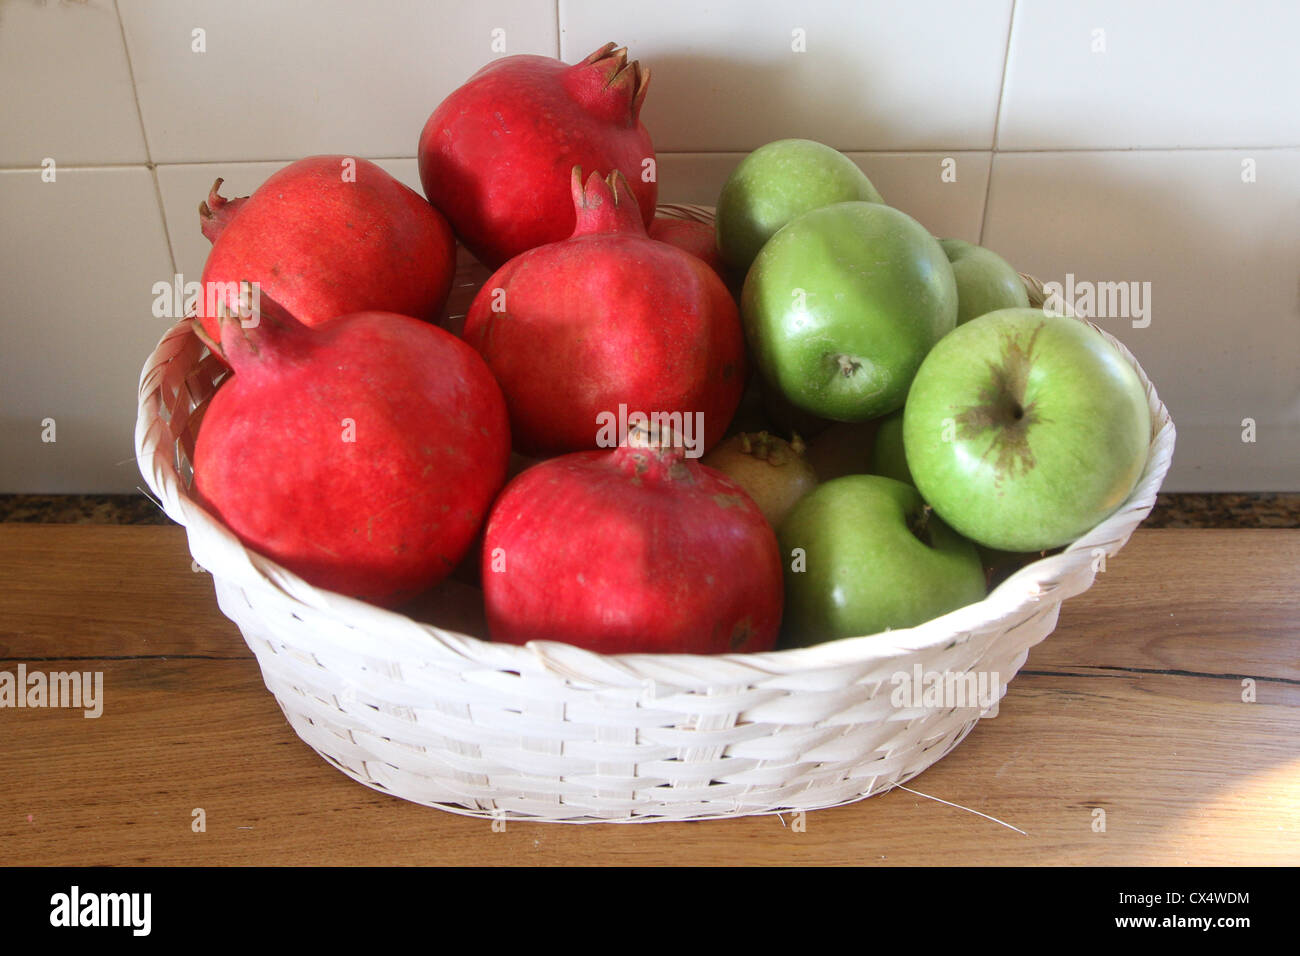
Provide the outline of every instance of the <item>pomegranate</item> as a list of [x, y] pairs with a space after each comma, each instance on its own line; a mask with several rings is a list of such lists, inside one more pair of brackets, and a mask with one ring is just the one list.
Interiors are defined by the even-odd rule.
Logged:
[[505, 402], [490, 372], [476, 353], [446, 331], [410, 317], [386, 312], [354, 312], [309, 329], [264, 295], [247, 323], [219, 307], [219, 346], [235, 373], [212, 398], [200, 427], [193, 460], [197, 496], [249, 547], [285, 566], [314, 585], [384, 606], [395, 606], [447, 576], [468, 549], [504, 479], [510, 448]]
[[782, 564], [774, 532], [749, 496], [727, 476], [686, 457], [680, 444], [665, 446], [635, 430], [627, 443], [614, 450], [578, 452], [541, 462], [520, 474], [505, 489], [492, 510], [486, 529], [482, 573], [487, 620], [492, 639], [517, 645], [532, 640], [561, 641], [602, 653], [720, 653], [770, 650], [776, 642], [782, 611]]
[[728, 270], [717, 249], [714, 228], [706, 223], [661, 216], [656, 216], [648, 227], [648, 235], [653, 239], [669, 243], [690, 253], [705, 262], [725, 281], [730, 281]]
[[796, 433], [790, 442], [764, 431], [754, 433], [741, 432], [725, 440], [703, 459], [703, 463], [731, 477], [749, 494], [774, 529], [778, 528], [784, 518], [799, 500], [817, 485], [817, 475], [813, 467], [804, 457], [805, 445]]
[[696, 457], [720, 440], [737, 407], [745, 384], [744, 343], [737, 306], [719, 277], [700, 260], [676, 247], [649, 239], [625, 178], [616, 170], [607, 181], [594, 172], [583, 186], [581, 169], [572, 170], [572, 204], [576, 206], [577, 224], [570, 239], [533, 249], [511, 260], [485, 283], [471, 305], [462, 335], [487, 360], [505, 393], [517, 450], [534, 456], [618, 445], [634, 415], [666, 416]]
[[224, 299], [233, 310], [232, 292], [243, 281], [251, 281], [303, 323], [312, 327], [341, 314], [368, 310], [389, 311], [435, 322], [447, 298], [455, 268], [455, 239], [444, 217], [424, 199], [372, 162], [343, 156], [317, 156], [295, 162], [271, 176], [251, 196], [228, 201], [219, 195], [220, 178], [200, 208], [201, 231], [213, 242], [202, 276], [205, 295], [197, 310], [205, 333], [214, 344], [220, 337], [215, 302]]
[[575, 165], [607, 171], [620, 170], [630, 181], [645, 224], [653, 218], [657, 195], [653, 145], [639, 118], [651, 72], [627, 57], [627, 50], [609, 43], [575, 66], [536, 54], [508, 56], [487, 65], [451, 94], [432, 113], [421, 134], [418, 147], [420, 177], [427, 198], [447, 216], [465, 247], [493, 270], [525, 250], [569, 237], [576, 223], [566, 175]]

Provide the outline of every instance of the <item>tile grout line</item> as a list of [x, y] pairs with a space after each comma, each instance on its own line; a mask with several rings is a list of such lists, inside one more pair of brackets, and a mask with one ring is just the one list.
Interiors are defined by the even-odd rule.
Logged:
[[[1151, 147], [1090, 147], [1003, 149], [996, 150], [997, 154], [1009, 156], [1055, 154], [1180, 153], [1293, 151], [1300, 148], [1299, 143], [1291, 145], [1258, 145]], [[276, 163], [285, 164], [296, 161], [290, 157], [164, 162], [108, 162], [59, 165], [59, 170], [82, 171], [105, 169], [247, 165]], [[920, 147], [913, 149], [842, 149], [843, 153], [873, 156], [924, 156], [985, 153], [992, 156], [995, 151], [988, 148], [972, 147], [948, 148]], [[746, 156], [751, 150], [656, 150], [658, 156]], [[15, 172], [40, 172], [42, 167], [28, 164], [0, 165], [0, 173]], [[358, 156], [372, 162], [383, 162], [417, 160], [416, 156]]]
[[563, 31], [562, 8], [562, 0], [555, 0], [556, 28], [556, 58], [563, 61]]
[[161, 224], [172, 274], [177, 275], [176, 257], [165, 212], [156, 166], [152, 159], [152, 153], [147, 130], [144, 120], [134, 73], [133, 63], [118, 0], [113, 0], [114, 11], [118, 21], [124, 56], [127, 61], [128, 73], [142, 138], [146, 151], [146, 163], [154, 190], [157, 209]]
[[990, 162], [987, 175], [985, 192], [981, 214], [981, 223], [977, 245], [983, 245], [986, 228], [992, 182], [999, 143], [1000, 118], [1006, 91], [1011, 47], [1014, 34], [1014, 26], [1017, 4], [1016, 0], [1012, 0], [1005, 47], [1003, 67], [995, 116], [992, 145], [990, 152]]
[[[283, 157], [279, 158], [250, 158], [223, 160], [205, 160], [162, 162], [111, 162], [72, 164], [61, 164], [58, 170], [92, 170], [103, 169], [220, 166], [267, 164], [287, 164], [297, 161], [292, 158]], [[419, 158], [415, 156], [383, 156], [371, 157], [353, 153], [352, 156], [372, 162], [414, 161]], [[0, 165], [0, 172], [39, 172], [43, 167], [30, 165]]]
[[131, 85], [134, 106], [135, 105], [143, 143], [146, 150], [146, 166], [153, 167], [152, 155], [147, 130], [144, 121], [134, 74], [133, 64], [118, 1], [113, 0], [114, 10], [118, 22], [123, 52], [127, 61], [128, 75]]

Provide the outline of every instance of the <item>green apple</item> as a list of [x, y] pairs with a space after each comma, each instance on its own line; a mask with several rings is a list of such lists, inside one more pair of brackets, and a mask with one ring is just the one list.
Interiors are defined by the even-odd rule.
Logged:
[[869, 473], [890, 477], [914, 486], [915, 484], [907, 465], [904, 448], [902, 430], [903, 410], [899, 409], [879, 421], [871, 453]]
[[803, 497], [781, 525], [778, 536], [785, 565], [785, 607], [782, 632], [782, 647], [805, 646], [839, 638], [874, 634], [887, 629], [914, 626], [985, 597], [985, 576], [974, 546], [937, 519], [914, 488], [892, 479], [870, 475], [850, 475], [825, 483]]
[[959, 239], [941, 239], [940, 242], [952, 266], [958, 289], [958, 326], [990, 311], [1016, 307], [1028, 307], [1030, 303], [1023, 279], [1006, 261], [989, 249]]
[[767, 240], [788, 222], [807, 211], [842, 201], [883, 202], [882, 198], [866, 176], [850, 159], [831, 147], [806, 139], [786, 139], [769, 143], [750, 153], [733, 171], [724, 185], [716, 209], [717, 246], [720, 253], [729, 264], [741, 270], [747, 269]]
[[930, 352], [913, 382], [904, 413], [904, 442], [907, 461], [919, 491], [949, 525], [979, 544], [1006, 551], [1035, 552], [1067, 544], [1100, 522], [1124, 502], [1143, 470], [1150, 442], [1150, 417], [1144, 390], [1134, 369], [1095, 329], [1076, 319], [1027, 308], [994, 311], [957, 328]]
[[740, 303], [746, 334], [759, 373], [791, 403], [812, 414], [837, 421], [862, 422], [901, 408], [914, 375], [928, 350], [956, 325], [957, 291], [951, 267], [941, 246], [917, 221], [892, 207], [866, 202], [844, 202], [816, 209], [789, 222], [764, 246], [746, 276]]

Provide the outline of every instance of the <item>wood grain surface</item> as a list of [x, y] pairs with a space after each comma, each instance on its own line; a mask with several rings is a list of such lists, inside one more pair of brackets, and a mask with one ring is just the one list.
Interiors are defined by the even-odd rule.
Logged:
[[[805, 814], [691, 823], [580, 826], [486, 821], [426, 808], [369, 790], [330, 767], [292, 733], [238, 631], [218, 612], [207, 573], [193, 571], [181, 528], [0, 524], [0, 670], [103, 671], [105, 709], [97, 720], [68, 709], [0, 709], [0, 865], [197, 864], [956, 864], [1143, 865], [1300, 864], [1300, 530], [1140, 530], [1087, 593], [1065, 603], [1056, 632], [1033, 651], [994, 719], [983, 721], [950, 756], [900, 789], [843, 807]], [[919, 793], [981, 812], [1021, 832]], [[207, 828], [195, 833], [192, 824], [201, 807]]]

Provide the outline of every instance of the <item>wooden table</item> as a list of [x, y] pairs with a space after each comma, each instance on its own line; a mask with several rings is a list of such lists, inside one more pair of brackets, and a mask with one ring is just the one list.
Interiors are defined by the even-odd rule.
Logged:
[[[1025, 832], [900, 789], [851, 805], [808, 814], [801, 829], [773, 816], [681, 824], [567, 826], [478, 820], [415, 805], [366, 789], [329, 766], [293, 735], [236, 628], [218, 612], [209, 576], [192, 570], [182, 528], [0, 524], [0, 669], [103, 671], [105, 704], [98, 720], [67, 709], [0, 709], [0, 864], [454, 864], [533, 863], [966, 864], [1300, 864], [1300, 531], [1140, 530], [1089, 592], [1064, 604], [1057, 631], [1033, 651], [994, 719], [983, 721], [953, 753], [907, 785], [912, 789], [1005, 821]], [[203, 808], [206, 831], [193, 832], [195, 808]]]

